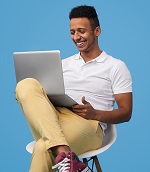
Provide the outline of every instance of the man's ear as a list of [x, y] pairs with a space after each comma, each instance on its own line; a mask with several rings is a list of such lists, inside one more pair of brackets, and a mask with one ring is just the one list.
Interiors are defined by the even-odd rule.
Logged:
[[98, 37], [101, 33], [101, 29], [98, 25], [95, 29], [95, 35]]

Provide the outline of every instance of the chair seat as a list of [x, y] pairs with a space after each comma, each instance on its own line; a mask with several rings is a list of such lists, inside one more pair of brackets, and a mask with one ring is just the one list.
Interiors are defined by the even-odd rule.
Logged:
[[[101, 148], [100, 148], [96, 150], [89, 151], [84, 153], [79, 156], [81, 158], [86, 158], [97, 155], [105, 151], [115, 142], [117, 136], [116, 125], [114, 124], [110, 124], [112, 125], [108, 125], [107, 129], [105, 130], [105, 134]], [[34, 146], [35, 146], [35, 141], [30, 142], [26, 147], [26, 150], [30, 153], [32, 154]]]
[[[109, 124], [107, 127], [106, 131], [105, 129], [105, 134], [103, 140], [102, 146], [98, 149], [96, 150], [88, 151], [80, 155], [79, 154], [79, 158], [81, 158], [87, 163], [89, 162], [85, 159], [88, 158], [94, 159], [92, 160], [95, 161], [95, 164], [98, 172], [101, 172], [102, 171], [98, 160], [97, 155], [105, 151], [116, 141], [117, 135], [116, 125], [114, 124]], [[30, 142], [26, 147], [26, 150], [30, 153], [32, 154], [34, 147], [36, 142], [34, 141]], [[93, 166], [91, 170], [92, 172], [93, 170]]]

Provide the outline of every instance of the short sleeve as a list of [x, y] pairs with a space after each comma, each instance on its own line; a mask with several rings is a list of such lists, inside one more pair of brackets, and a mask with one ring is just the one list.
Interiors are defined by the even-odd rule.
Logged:
[[125, 63], [120, 60], [119, 61], [113, 69], [111, 73], [111, 77], [112, 87], [114, 94], [126, 93], [127, 92], [132, 92], [132, 78], [129, 70], [125, 64]]

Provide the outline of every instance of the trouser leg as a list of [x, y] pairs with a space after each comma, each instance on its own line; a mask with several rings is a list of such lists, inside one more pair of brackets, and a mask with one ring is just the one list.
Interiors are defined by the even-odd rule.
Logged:
[[59, 145], [68, 145], [68, 144], [65, 139], [63, 132], [58, 120], [58, 112], [50, 102], [38, 81], [34, 79], [29, 78], [24, 80], [23, 80], [17, 84], [16, 91], [16, 97], [20, 105], [25, 116], [32, 131], [33, 135], [36, 140], [40, 139], [42, 137], [46, 145], [47, 150], [51, 147]]
[[[31, 79], [26, 79], [17, 84], [16, 90], [16, 97], [21, 107], [31, 129], [33, 135], [36, 141], [37, 141], [32, 158], [30, 172], [50, 172], [51, 167], [53, 163], [53, 158], [52, 153], [49, 154], [47, 150], [53, 146], [62, 145], [69, 145], [73, 151], [79, 155], [80, 154], [86, 151], [98, 148], [101, 146], [102, 140], [102, 132], [99, 126], [97, 121], [89, 120], [84, 119], [65, 108], [59, 108], [55, 109], [53, 105], [50, 102], [41, 86], [37, 80]], [[40, 157], [43, 160], [39, 165], [39, 161]], [[41, 167], [37, 170], [36, 164]]]
[[101, 147], [103, 138], [103, 133], [101, 128], [99, 125], [98, 121], [92, 120], [87, 120], [77, 115], [68, 109], [66, 108], [58, 108], [59, 112], [60, 110], [59, 119], [59, 123], [60, 123], [64, 133], [66, 140], [68, 143], [72, 151], [73, 151], [78, 155], [90, 150], [94, 150]]
[[26, 79], [21, 81], [17, 84], [16, 91], [16, 96], [17, 100], [20, 105], [21, 108], [30, 127], [32, 134], [36, 141], [36, 145], [33, 152], [30, 170], [30, 172], [51, 172], [52, 170], [52, 165], [54, 165], [53, 157], [52, 153], [48, 151], [48, 149], [54, 146], [61, 145], [68, 145], [68, 144], [65, 139], [63, 132], [58, 120], [58, 112], [54, 107], [49, 101], [39, 82], [34, 79]]
[[52, 166], [55, 162], [55, 159], [52, 153], [53, 152], [48, 152], [46, 148], [45, 144], [42, 138], [37, 141], [33, 151], [31, 163], [30, 170], [30, 172], [54, 172], [57, 170], [52, 170]]

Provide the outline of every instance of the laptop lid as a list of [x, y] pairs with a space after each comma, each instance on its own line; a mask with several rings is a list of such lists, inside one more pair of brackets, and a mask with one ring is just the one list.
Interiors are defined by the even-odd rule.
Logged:
[[17, 83], [23, 79], [28, 78], [34, 78], [38, 80], [41, 84], [45, 91], [47, 95], [58, 95], [65, 94], [64, 83], [63, 79], [62, 66], [61, 62], [60, 51], [58, 50], [54, 50], [50, 51], [41, 51], [21, 52], [13, 52], [15, 69], [16, 77], [16, 81]]
[[34, 78], [39, 81], [47, 95], [51, 102], [56, 106], [62, 106], [67, 107], [69, 108], [75, 104], [78, 104], [74, 100], [67, 95], [65, 93], [63, 76], [61, 59], [59, 50], [55, 50], [51, 51], [42, 51], [22, 52], [13, 52], [15, 70], [16, 76], [16, 81], [17, 83], [22, 80], [26, 78]]

